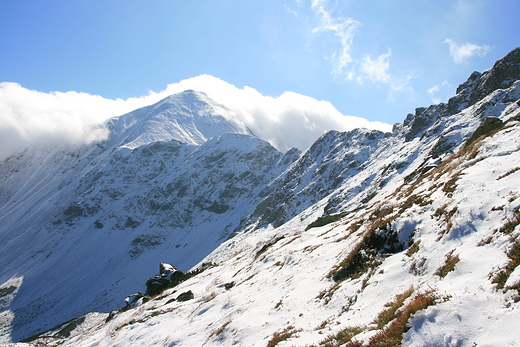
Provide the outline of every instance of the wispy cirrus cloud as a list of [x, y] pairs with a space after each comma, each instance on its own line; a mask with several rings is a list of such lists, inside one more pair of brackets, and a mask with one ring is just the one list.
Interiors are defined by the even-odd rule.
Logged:
[[361, 25], [361, 23], [353, 18], [333, 15], [331, 10], [327, 8], [327, 0], [312, 0], [311, 7], [315, 12], [319, 19], [319, 25], [313, 29], [313, 33], [325, 32], [330, 31], [338, 39], [339, 49], [333, 52], [332, 56], [330, 57], [334, 62], [334, 66], [333, 73], [337, 76], [345, 75], [350, 78], [353, 77], [352, 73], [345, 72], [345, 70], [354, 60], [351, 55], [351, 48], [353, 44], [353, 40], [358, 29]]
[[413, 89], [410, 84], [412, 77], [410, 74], [403, 77], [398, 77], [389, 73], [390, 65], [391, 50], [388, 50], [388, 52], [380, 55], [374, 59], [368, 55], [361, 61], [359, 75], [357, 79], [360, 83], [364, 83], [365, 80], [378, 84], [387, 86], [389, 88], [388, 93], [388, 100], [394, 100], [395, 92], [405, 92], [413, 94]]
[[459, 44], [452, 40], [448, 38], [443, 42], [449, 44], [449, 53], [453, 60], [456, 64], [460, 64], [465, 62], [475, 55], [482, 57], [486, 55], [491, 49], [489, 46], [485, 45], [480, 46], [475, 44], [469, 43], [467, 42], [463, 44]]
[[369, 55], [365, 55], [363, 59], [353, 52], [354, 44], [354, 39], [363, 24], [354, 18], [339, 15], [334, 11], [335, 5], [329, 0], [311, 0], [311, 8], [313, 11], [319, 24], [313, 29], [313, 33], [320, 34], [327, 32], [332, 33], [336, 39], [336, 46], [332, 49], [333, 53], [327, 58], [333, 62], [332, 74], [337, 78], [355, 81], [360, 84], [368, 82], [388, 86], [389, 88], [389, 98], [392, 99], [394, 92], [407, 89], [412, 90], [409, 82], [412, 76], [398, 77], [394, 76], [390, 71], [390, 65], [391, 49], [384, 53], [374, 58]]

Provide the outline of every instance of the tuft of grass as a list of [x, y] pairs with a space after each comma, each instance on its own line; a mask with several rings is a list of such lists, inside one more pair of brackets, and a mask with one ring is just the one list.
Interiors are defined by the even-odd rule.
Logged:
[[301, 329], [297, 329], [296, 330], [294, 326], [289, 326], [280, 332], [277, 332], [273, 334], [273, 336], [268, 342], [266, 347], [273, 347], [279, 344], [279, 343], [288, 339], [298, 332], [302, 330]]
[[508, 176], [520, 170], [520, 167], [516, 167], [514, 168], [513, 168], [509, 170], [504, 174], [498, 177], [497, 180], [503, 179], [503, 178]]
[[508, 290], [516, 290], [517, 293], [512, 298], [515, 303], [519, 302], [520, 300], [520, 279], [510, 286], [508, 286], [504, 289], [507, 291]]
[[280, 236], [275, 238], [274, 238], [265, 244], [256, 252], [255, 256], [255, 260], [261, 255], [267, 251], [267, 249], [268, 249], [279, 241], [285, 238], [284, 236]]
[[429, 205], [433, 203], [433, 201], [421, 195], [417, 194], [411, 194], [400, 206], [400, 210], [399, 214], [401, 214], [408, 209], [414, 205], [417, 205], [423, 207]]
[[222, 326], [211, 331], [211, 332], [208, 337], [208, 339], [211, 339], [213, 337], [217, 337], [221, 335], [226, 329], [228, 325], [233, 321], [230, 320], [226, 322], [222, 325]]
[[452, 218], [458, 211], [458, 207], [456, 206], [449, 211], [446, 210], [448, 209], [444, 209], [440, 212], [438, 208], [434, 215], [440, 213], [442, 213], [438, 217], [443, 216], [445, 221], [446, 225], [445, 229], [439, 233], [437, 240], [438, 241], [445, 235], [449, 232], [453, 225]]
[[457, 255], [453, 255], [453, 251], [446, 256], [446, 258], [445, 263], [440, 267], [436, 270], [435, 274], [443, 278], [450, 272], [454, 270], [456, 265], [460, 260], [459, 256]]
[[401, 308], [406, 299], [407, 299], [414, 293], [414, 289], [415, 288], [411, 287], [401, 294], [397, 295], [395, 300], [385, 305], [387, 308], [379, 313], [374, 322], [378, 328], [376, 329], [381, 329], [385, 326], [391, 321], [396, 318], [396, 313], [399, 308]]
[[520, 223], [520, 210], [516, 210], [512, 218], [507, 220], [502, 227], [501, 227], [497, 230], [502, 233], [507, 235], [511, 234], [514, 230]]
[[423, 275], [425, 272], [425, 266], [427, 259], [424, 257], [420, 257], [422, 258], [416, 259], [414, 260], [410, 267], [410, 273], [411, 273], [417, 276]]
[[340, 283], [334, 283], [332, 286], [327, 289], [320, 292], [316, 298], [319, 300], [324, 300], [324, 304], [327, 305], [330, 301], [336, 290], [340, 287]]
[[348, 327], [344, 329], [335, 334], [330, 335], [325, 339], [319, 343], [320, 346], [329, 347], [338, 347], [342, 346], [353, 347], [357, 346], [362, 347], [362, 342], [352, 341], [354, 337], [367, 329], [361, 326], [355, 326], [353, 327]]
[[373, 347], [397, 347], [401, 346], [403, 334], [407, 332], [411, 327], [407, 324], [411, 316], [418, 311], [425, 309], [430, 306], [436, 304], [438, 297], [433, 292], [419, 293], [402, 309], [395, 313], [395, 318], [379, 332], [370, 339], [368, 346]]
[[480, 241], [478, 242], [477, 246], [480, 247], [484, 246], [485, 245], [490, 244], [493, 240], [493, 235], [488, 235], [490, 236], [485, 237]]
[[414, 254], [418, 252], [420, 248], [420, 240], [418, 240], [411, 244], [405, 253], [408, 257], [410, 257]]
[[507, 254], [509, 261], [505, 268], [501, 270], [493, 277], [492, 282], [497, 285], [497, 289], [503, 289], [512, 272], [513, 272], [520, 263], [520, 242], [517, 238], [513, 243]]
[[442, 189], [443, 193], [444, 191], [448, 197], [452, 197], [454, 191], [456, 190], [457, 186], [457, 180], [461, 178], [460, 177], [461, 173], [459, 172], [452, 176], [444, 185]]

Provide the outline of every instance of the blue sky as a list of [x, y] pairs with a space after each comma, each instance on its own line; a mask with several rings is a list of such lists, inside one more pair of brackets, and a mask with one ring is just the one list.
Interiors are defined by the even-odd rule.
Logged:
[[27, 89], [46, 93], [75, 91], [115, 99], [137, 98], [166, 90], [169, 84], [204, 74], [214, 76], [239, 88], [249, 86], [265, 96], [277, 97], [288, 91], [328, 101], [341, 113], [391, 124], [402, 121], [414, 108], [446, 100], [473, 71], [482, 71], [520, 44], [520, 1], [516, 0], [255, 0], [145, 0], [0, 0], [0, 82], [14, 82]]

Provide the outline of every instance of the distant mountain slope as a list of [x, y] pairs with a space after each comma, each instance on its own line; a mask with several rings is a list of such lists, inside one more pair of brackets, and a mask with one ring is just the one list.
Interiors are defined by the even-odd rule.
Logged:
[[6, 283], [17, 282], [16, 295], [2, 304], [5, 311], [0, 320], [6, 328], [3, 339], [18, 340], [90, 310], [104, 310], [117, 307], [119, 299], [128, 294], [128, 290], [142, 289], [141, 277], [151, 275], [150, 270], [163, 257], [185, 271], [201, 260], [229, 236], [248, 209], [250, 201], [259, 190], [285, 169], [300, 154], [296, 149], [283, 155], [268, 143], [251, 135], [242, 125], [228, 121], [218, 114], [219, 107], [202, 93], [187, 91], [109, 121], [110, 135], [107, 141], [66, 153], [42, 149], [26, 152], [3, 162], [0, 168], [0, 261], [0, 282], [10, 288]]
[[[75, 317], [80, 317], [32, 339], [32, 343], [72, 346], [182, 345], [299, 346], [514, 346], [518, 340], [516, 330], [520, 306], [520, 192], [517, 184], [520, 172], [520, 49], [516, 49], [483, 73], [473, 73], [448, 103], [417, 109], [389, 133], [359, 129], [343, 133], [330, 131], [303, 153], [292, 150], [283, 155], [265, 142], [235, 127], [232, 134], [222, 134], [200, 144], [165, 141], [158, 136], [149, 142], [128, 127], [115, 124], [134, 121], [114, 120], [113, 136], [105, 143], [66, 155], [37, 156], [30, 152], [7, 161], [0, 167], [6, 183], [2, 187], [2, 246], [1, 260], [9, 265], [0, 277], [5, 339], [17, 340]], [[161, 260], [185, 270], [199, 262], [213, 265], [201, 273], [134, 308], [113, 314], [93, 313], [81, 317], [88, 309], [106, 312], [123, 304], [123, 297], [142, 288]], [[38, 177], [45, 178], [35, 189], [23, 184], [24, 180], [39, 182]], [[33, 207], [45, 214], [30, 215]], [[134, 127], [144, 133], [147, 127]], [[21, 170], [32, 166], [38, 170]]]

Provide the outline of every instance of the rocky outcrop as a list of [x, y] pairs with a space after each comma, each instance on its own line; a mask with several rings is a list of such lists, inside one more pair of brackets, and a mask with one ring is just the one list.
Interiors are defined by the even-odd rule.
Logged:
[[451, 98], [448, 103], [448, 109], [453, 114], [461, 110], [474, 104], [496, 90], [510, 88], [514, 82], [520, 79], [520, 47], [513, 50], [504, 57], [496, 62], [492, 68], [482, 73], [477, 72], [473, 72], [466, 82], [460, 85], [456, 91], [457, 95]]
[[166, 289], [173, 286], [181, 281], [184, 276], [183, 272], [174, 268], [172, 265], [166, 263], [160, 262], [160, 273], [153, 277], [148, 279], [146, 283], [146, 296], [152, 296], [157, 295]]

